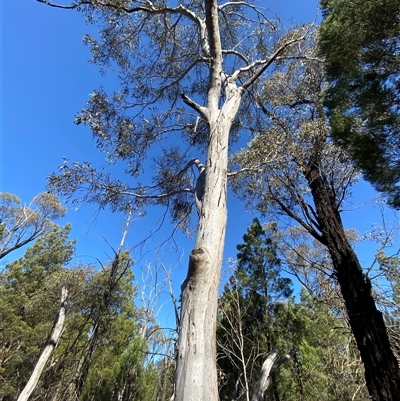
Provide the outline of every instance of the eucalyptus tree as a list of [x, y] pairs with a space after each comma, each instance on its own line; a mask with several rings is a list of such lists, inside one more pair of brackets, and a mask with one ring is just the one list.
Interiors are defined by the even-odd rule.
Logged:
[[392, 352], [382, 314], [375, 305], [371, 280], [364, 271], [346, 235], [340, 214], [352, 185], [358, 177], [358, 173], [345, 151], [335, 146], [329, 139], [329, 133], [320, 93], [325, 88], [323, 66], [316, 56], [289, 61], [282, 70], [266, 81], [262, 92], [257, 95], [257, 100], [266, 118], [254, 126], [255, 135], [247, 149], [240, 152], [232, 158], [232, 166], [238, 169], [233, 174], [236, 190], [252, 205], [265, 214], [275, 211], [288, 217], [299, 224], [315, 239], [327, 248], [333, 267], [333, 275], [340, 285], [350, 324], [364, 365], [367, 386], [373, 400], [394, 400], [400, 398], [400, 373], [397, 361]]
[[12, 193], [0, 192], [0, 259], [4, 258], [8, 254], [36, 240], [56, 227], [54, 220], [64, 217], [66, 213], [66, 209], [54, 194], [44, 193], [38, 194], [28, 205], [24, 205], [19, 197]]
[[95, 90], [86, 105], [76, 117], [76, 122], [88, 125], [92, 131], [97, 147], [104, 152], [109, 163], [125, 162], [126, 180], [115, 178], [107, 171], [97, 170], [89, 163], [65, 163], [59, 173], [50, 176], [50, 187], [61, 194], [79, 196], [84, 201], [107, 205], [117, 212], [133, 208], [137, 212], [149, 205], [156, 204], [167, 207], [173, 220], [184, 229], [188, 229], [188, 219], [194, 205], [198, 215], [196, 239], [190, 257], [187, 276], [182, 286], [182, 298], [175, 382], [175, 400], [218, 400], [215, 335], [218, 285], [223, 254], [227, 214], [226, 193], [229, 144], [240, 131], [240, 102], [246, 98], [248, 89], [272, 67], [274, 62], [285, 56], [291, 45], [301, 53], [301, 43], [311, 28], [303, 26], [281, 34], [274, 14], [257, 7], [252, 1], [186, 0], [180, 2], [160, 0], [79, 0], [69, 5], [58, 5], [46, 0], [36, 0], [51, 6], [82, 11], [88, 21], [101, 27], [99, 37], [85, 36], [85, 40], [94, 55], [92, 60], [104, 70], [116, 68], [120, 80], [118, 89], [109, 95], [102, 89]]

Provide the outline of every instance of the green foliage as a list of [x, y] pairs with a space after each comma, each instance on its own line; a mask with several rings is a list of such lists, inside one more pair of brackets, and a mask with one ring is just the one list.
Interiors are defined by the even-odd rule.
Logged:
[[20, 198], [13, 194], [2, 192], [0, 194], [0, 259], [4, 257], [14, 250], [18, 249], [40, 237], [47, 232], [51, 231], [55, 226], [54, 221], [64, 216], [67, 210], [61, 204], [57, 196], [49, 193], [42, 193], [36, 196], [28, 206], [22, 204]]
[[292, 292], [290, 279], [280, 277], [280, 263], [276, 253], [276, 245], [266, 234], [256, 217], [247, 232], [243, 237], [244, 243], [237, 245], [238, 252], [237, 257], [239, 282], [248, 297], [257, 296], [262, 298], [264, 304], [271, 304], [276, 300], [280, 298], [289, 298]]
[[95, 400], [104, 401], [122, 399], [147, 400], [155, 399], [155, 396], [159, 390], [159, 386], [153, 384], [158, 381], [156, 368], [151, 364], [146, 364], [146, 350], [147, 348], [145, 340], [140, 336], [136, 321], [125, 314], [119, 314], [112, 322], [109, 328], [109, 333], [103, 336], [107, 338], [107, 344], [100, 343], [93, 355], [90, 368], [81, 399], [84, 401]]
[[290, 280], [281, 276], [280, 262], [277, 256], [277, 247], [282, 238], [275, 230], [274, 226], [266, 233], [255, 218], [244, 238], [244, 243], [237, 246], [239, 252], [236, 272], [230, 279], [220, 299], [219, 320], [217, 335], [219, 356], [218, 363], [220, 370], [220, 400], [246, 400], [246, 393], [251, 395], [260, 373], [261, 366], [269, 350], [276, 349], [283, 355], [291, 351], [291, 359], [279, 367], [271, 377], [271, 384], [267, 391], [267, 399], [294, 401], [332, 401], [355, 400], [360, 401], [368, 399], [361, 363], [355, 342], [343, 314], [338, 312], [337, 302], [332, 302], [328, 296], [311, 296], [303, 289], [298, 303], [291, 296]]
[[400, 28], [400, 3], [396, 0], [368, 0], [364, 1], [354, 0], [321, 0], [324, 19], [321, 27], [320, 48], [326, 60], [327, 77], [331, 85], [325, 95], [326, 101], [330, 114], [333, 135], [337, 142], [349, 151], [356, 162], [363, 170], [365, 176], [378, 190], [387, 193], [390, 204], [400, 209], [400, 154], [399, 150], [400, 132], [400, 80], [399, 76], [400, 62], [399, 32]]
[[[263, 362], [268, 352], [276, 346], [273, 335], [276, 305], [281, 301], [290, 297], [292, 291], [290, 279], [281, 277], [280, 264], [276, 254], [276, 246], [266, 234], [259, 223], [258, 219], [254, 219], [243, 238], [244, 243], [237, 246], [238, 254], [237, 268], [235, 273], [230, 279], [220, 300], [219, 325], [217, 335], [220, 356], [218, 362], [224, 380], [221, 384], [221, 399], [229, 399], [236, 390], [238, 399], [243, 399], [250, 388], [254, 388]], [[241, 383], [237, 386], [237, 381]]]
[[58, 316], [59, 296], [62, 284], [68, 282], [67, 274], [62, 267], [69, 262], [73, 254], [74, 248], [74, 242], [68, 240], [70, 225], [62, 228], [55, 228], [36, 241], [23, 257], [7, 265], [0, 273], [0, 330], [1, 336], [0, 379], [2, 384], [0, 388], [0, 397], [9, 397], [18, 394], [29, 378], [42, 348], [46, 342], [54, 320]]
[[148, 362], [146, 354], [148, 349], [147, 341], [143, 337], [139, 326], [140, 314], [133, 301], [137, 293], [131, 268], [133, 263], [127, 251], [116, 254], [113, 260], [98, 271], [92, 271], [86, 278], [82, 296], [76, 298], [76, 304], [71, 317], [71, 335], [65, 334], [64, 350], [60, 355], [60, 364], [67, 368], [64, 373], [68, 373], [68, 381], [64, 380], [56, 369], [52, 372], [54, 384], [58, 390], [60, 399], [70, 399], [77, 395], [81, 401], [98, 400], [137, 400], [154, 398], [161, 386], [154, 385], [157, 380], [157, 372], [153, 364]]
[[306, 400], [313, 400], [317, 399], [322, 401], [363, 400], [368, 399], [368, 395], [364, 381], [362, 366], [354, 340], [345, 321], [335, 315], [327, 304], [321, 299], [310, 297], [303, 289], [299, 304], [292, 301], [281, 307], [277, 313], [276, 341], [278, 349], [288, 349], [292, 348], [297, 351], [292, 361], [282, 365], [278, 370], [276, 380], [279, 394], [281, 398], [289, 401]]
[[67, 301], [67, 318], [62, 336], [47, 365], [32, 398], [36, 400], [116, 400], [143, 400], [156, 399], [161, 387], [156, 366], [147, 359], [148, 341], [141, 335], [140, 312], [135, 305], [136, 288], [131, 268], [134, 263], [127, 252], [118, 253], [112, 261], [98, 270], [88, 266], [66, 267], [73, 255], [75, 242], [68, 239], [70, 229], [69, 225], [62, 228], [55, 227], [41, 237], [28, 249], [23, 257], [7, 265], [0, 273], [0, 401], [14, 400], [27, 382], [52, 329], [54, 321], [58, 314], [60, 287], [65, 284], [69, 290], [69, 297]]

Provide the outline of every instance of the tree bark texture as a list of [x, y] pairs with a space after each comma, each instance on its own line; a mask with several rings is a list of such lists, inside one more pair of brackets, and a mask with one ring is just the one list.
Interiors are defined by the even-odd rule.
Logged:
[[214, 124], [210, 124], [210, 141], [205, 172], [203, 194], [200, 200], [199, 219], [195, 247], [191, 252], [187, 277], [182, 285], [182, 298], [175, 387], [175, 401], [208, 401], [219, 400], [218, 392], [216, 362], [216, 321], [218, 290], [225, 238], [227, 214], [226, 196], [227, 178], [227, 153], [230, 124], [233, 119], [226, 119], [222, 111], [219, 118]]
[[278, 355], [278, 351], [272, 349], [269, 353], [262, 366], [258, 380], [255, 388], [253, 394], [251, 401], [263, 401], [265, 392], [268, 388], [275, 371], [278, 367], [287, 361], [292, 358], [292, 351], [288, 353], [278, 360], [277, 359]]
[[[219, 400], [216, 361], [216, 320], [219, 282], [223, 256], [227, 218], [227, 183], [228, 145], [230, 129], [239, 107], [243, 88], [237, 88], [236, 83], [224, 74], [222, 67], [222, 49], [219, 29], [217, 0], [205, 0], [206, 23], [210, 60], [209, 83], [205, 111], [201, 112], [207, 120], [209, 129], [208, 145], [205, 168], [196, 187], [196, 201], [199, 217], [195, 245], [190, 255], [188, 273], [182, 287], [181, 311], [175, 381], [175, 401], [214, 401]], [[222, 106], [220, 104], [222, 86], [224, 86], [226, 98]]]
[[64, 286], [62, 290], [60, 307], [58, 320], [51, 335], [47, 345], [40, 356], [38, 361], [27, 384], [19, 396], [17, 401], [28, 401], [32, 393], [35, 389], [37, 385], [43, 370], [46, 364], [58, 342], [61, 336], [63, 330], [65, 318], [65, 303], [68, 295], [68, 291]]
[[255, 388], [251, 401], [263, 401], [265, 392], [268, 387], [270, 378], [270, 374], [276, 360], [278, 356], [278, 352], [274, 350], [270, 352], [268, 356], [264, 362], [261, 369], [260, 375]]
[[382, 314], [377, 308], [372, 293], [372, 288], [370, 280], [362, 271], [361, 265], [346, 236], [339, 212], [335, 203], [335, 198], [330, 186], [326, 184], [323, 177], [320, 173], [318, 163], [310, 163], [305, 174], [309, 184], [317, 211], [319, 225], [332, 260], [336, 277], [340, 286], [342, 295], [345, 302], [349, 320], [365, 369], [365, 376], [368, 390], [373, 401], [393, 401], [400, 400], [400, 373], [398, 363], [392, 351]]

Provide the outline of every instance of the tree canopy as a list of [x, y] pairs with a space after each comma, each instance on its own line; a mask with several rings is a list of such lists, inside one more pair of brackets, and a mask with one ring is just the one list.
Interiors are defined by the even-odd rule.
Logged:
[[103, 70], [117, 69], [120, 87], [110, 94], [101, 88], [94, 91], [87, 104], [76, 117], [76, 123], [89, 125], [98, 148], [105, 153], [108, 164], [122, 162], [125, 166], [126, 177], [122, 180], [111, 175], [109, 171], [96, 169], [88, 162], [65, 162], [58, 173], [50, 176], [50, 188], [61, 194], [109, 207], [114, 211], [142, 212], [145, 206], [155, 204], [165, 206], [178, 226], [187, 230], [192, 210], [197, 211], [196, 238], [189, 260], [187, 277], [182, 284], [182, 298], [175, 382], [175, 401], [216, 400], [218, 396], [215, 341], [218, 288], [223, 257], [227, 217], [227, 182], [228, 150], [242, 127], [240, 116], [246, 115], [249, 121], [256, 105], [252, 101], [250, 87], [258, 85], [260, 78], [268, 74], [277, 62], [285, 59], [289, 48], [300, 57], [306, 48], [302, 46], [313, 27], [304, 25], [288, 30], [282, 29], [275, 15], [247, 1], [221, 3], [216, 0], [155, 1], [141, 0], [80, 1], [62, 7], [45, 0], [40, 1], [58, 8], [77, 9], [100, 28], [99, 36], [84, 37], [91, 50], [94, 62]]
[[[267, 117], [247, 149], [239, 152], [231, 159], [236, 170], [234, 174], [235, 188], [241, 196], [265, 214], [272, 210], [276, 210], [298, 223], [327, 249], [332, 262], [334, 277], [340, 285], [348, 316], [364, 365], [367, 385], [372, 398], [378, 400], [397, 399], [400, 395], [400, 373], [398, 363], [391, 348], [384, 321], [373, 296], [371, 283], [346, 235], [341, 216], [341, 209], [357, 176], [357, 171], [345, 151], [333, 143], [329, 136], [329, 129], [320, 96], [324, 83], [323, 62], [316, 58], [308, 60], [301, 59], [288, 62], [286, 71], [278, 72], [265, 83], [263, 97], [260, 97], [260, 107]], [[383, 357], [386, 361], [385, 367], [379, 363]]]
[[[164, 372], [159, 369], [153, 357], [148, 354], [151, 343], [160, 341], [155, 334], [144, 334], [142, 312], [135, 304], [134, 300], [137, 290], [132, 270], [133, 262], [128, 253], [119, 250], [112, 261], [103, 265], [99, 269], [92, 265], [69, 266], [74, 253], [75, 242], [69, 239], [70, 225], [60, 228], [54, 225], [51, 231], [41, 234], [22, 257], [13, 261], [0, 270], [0, 401], [16, 400], [27, 382], [46, 343], [51, 344], [54, 349], [41, 371], [41, 375], [33, 388], [28, 389], [32, 400], [122, 400], [142, 400], [155, 399], [161, 392], [161, 379]], [[55, 345], [49, 337], [58, 314], [60, 288], [68, 289], [68, 298], [64, 305], [65, 321], [61, 336]], [[152, 332], [153, 328], [149, 326], [146, 331]]]
[[399, 210], [400, 206], [400, 44], [399, 40], [400, 22], [400, 3], [396, 0], [321, 0], [323, 19], [321, 27], [320, 44], [321, 51], [325, 58], [327, 76], [330, 86], [325, 94], [325, 103], [328, 108], [333, 136], [338, 143], [349, 151], [352, 157], [363, 171], [364, 177], [374, 185], [377, 190], [385, 193], [388, 197], [389, 203]]
[[0, 260], [10, 253], [26, 245], [52, 230], [56, 226], [53, 220], [56, 220], [66, 215], [66, 209], [60, 202], [56, 195], [47, 193], [42, 193], [36, 196], [29, 205], [24, 205], [19, 197], [14, 194], [3, 192], [0, 193]]

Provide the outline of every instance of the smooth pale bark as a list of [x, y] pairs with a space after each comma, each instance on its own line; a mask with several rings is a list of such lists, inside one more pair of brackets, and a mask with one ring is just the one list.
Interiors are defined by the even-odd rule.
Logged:
[[257, 382], [256, 387], [254, 391], [253, 396], [251, 401], [262, 401], [266, 390], [268, 388], [271, 371], [278, 356], [278, 351], [271, 351], [262, 366], [259, 378]]
[[215, 123], [210, 125], [210, 140], [205, 171], [203, 191], [201, 191], [198, 228], [195, 246], [190, 255], [188, 274], [182, 286], [182, 300], [175, 387], [175, 401], [181, 401], [218, 400], [218, 392], [216, 362], [216, 321], [218, 290], [225, 238], [227, 214], [226, 196], [227, 178], [227, 158], [228, 140], [230, 127], [240, 102], [240, 91], [224, 107]]
[[68, 290], [64, 287], [62, 287], [60, 308], [59, 313], [58, 319], [47, 345], [40, 356], [40, 357], [28, 382], [18, 398], [18, 401], [27, 401], [35, 389], [37, 385], [43, 370], [46, 364], [58, 342], [61, 336], [63, 330], [65, 319], [65, 304], [68, 294]]
[[[204, 173], [200, 176], [196, 191], [196, 201], [199, 217], [195, 246], [190, 255], [188, 274], [182, 286], [182, 298], [175, 385], [175, 401], [214, 401], [219, 399], [218, 392], [216, 361], [216, 320], [218, 291], [223, 255], [227, 217], [227, 175], [229, 134], [232, 122], [238, 110], [243, 89], [239, 88], [224, 75], [222, 68], [222, 52], [218, 21], [218, 6], [216, 0], [205, 0], [207, 32], [211, 58], [210, 77], [206, 107], [207, 111], [203, 113], [209, 123], [209, 142]], [[219, 108], [221, 85], [225, 85], [227, 98], [223, 106]]]
[[[238, 110], [243, 92], [267, 69], [287, 46], [302, 39], [304, 35], [294, 39], [290, 39], [277, 49], [258, 71], [242, 86], [237, 87], [236, 82], [239, 71], [230, 76], [224, 73], [222, 66], [222, 51], [219, 28], [217, 0], [205, 0], [206, 22], [208, 44], [205, 47], [210, 56], [210, 71], [206, 107], [200, 107], [184, 95], [184, 102], [199, 112], [209, 125], [209, 140], [205, 168], [199, 178], [196, 188], [196, 201], [199, 217], [195, 246], [191, 253], [187, 277], [182, 285], [182, 298], [175, 381], [175, 401], [215, 401], [219, 400], [216, 363], [216, 323], [218, 288], [222, 263], [227, 217], [226, 192], [227, 188], [228, 146], [230, 129]], [[222, 87], [226, 97], [224, 104], [220, 107]]]
[[268, 355], [261, 368], [260, 375], [255, 388], [251, 401], [264, 401], [264, 394], [268, 387], [270, 383], [270, 378], [273, 373], [280, 365], [284, 363], [291, 358], [291, 353], [286, 354], [285, 356], [278, 360], [276, 360], [278, 356], [278, 351], [272, 350]]

